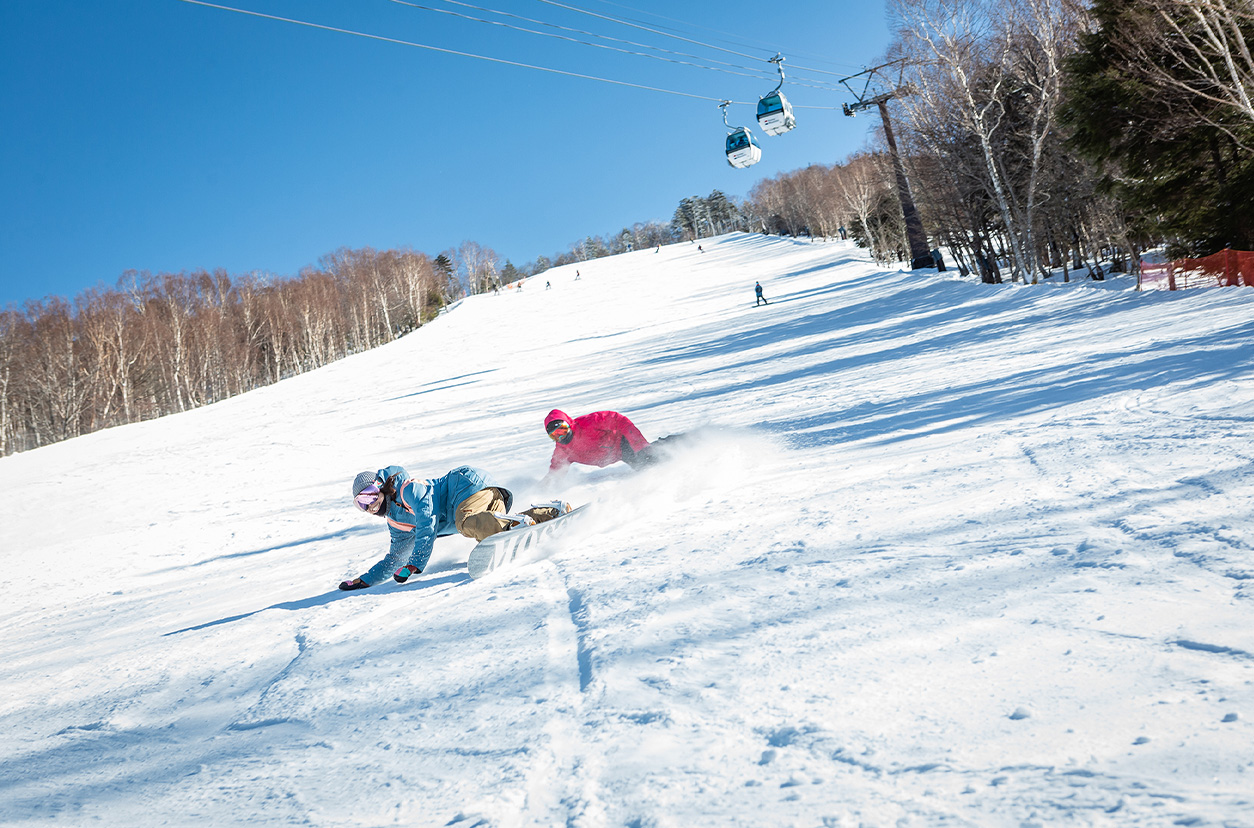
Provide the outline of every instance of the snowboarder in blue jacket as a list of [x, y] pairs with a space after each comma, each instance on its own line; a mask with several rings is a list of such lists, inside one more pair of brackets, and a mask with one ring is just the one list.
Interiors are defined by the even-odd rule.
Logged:
[[457, 467], [441, 477], [427, 480], [412, 478], [401, 466], [389, 466], [376, 471], [363, 471], [353, 480], [352, 491], [355, 505], [364, 512], [387, 520], [391, 537], [388, 554], [360, 577], [339, 584], [341, 590], [361, 589], [383, 582], [390, 572], [398, 584], [423, 571], [430, 558], [436, 537], [457, 533], [479, 541], [501, 531], [546, 521], [571, 510], [568, 503], [560, 501], [534, 506], [518, 514], [509, 514], [514, 499], [511, 491], [496, 484], [487, 472], [470, 466]]

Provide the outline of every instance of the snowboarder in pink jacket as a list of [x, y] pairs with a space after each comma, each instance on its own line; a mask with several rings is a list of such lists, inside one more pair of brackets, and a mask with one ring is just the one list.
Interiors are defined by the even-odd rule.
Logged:
[[555, 443], [548, 476], [560, 475], [573, 463], [604, 467], [623, 460], [634, 467], [638, 465], [637, 454], [649, 447], [649, 442], [627, 416], [613, 411], [600, 411], [572, 418], [562, 411], [554, 408], [545, 418], [545, 430]]

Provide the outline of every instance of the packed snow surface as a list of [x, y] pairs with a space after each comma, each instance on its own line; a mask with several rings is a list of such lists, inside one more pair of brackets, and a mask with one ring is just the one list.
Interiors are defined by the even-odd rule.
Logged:
[[[470, 298], [422, 329], [384, 347], [213, 406], [0, 459], [0, 552], [8, 580], [0, 627], [0, 821], [4, 826], [611, 826], [1254, 825], [1254, 289], [1136, 293], [1133, 278], [989, 286], [949, 273], [884, 271], [851, 245], [734, 235], [556, 268], [513, 290]], [[469, 463], [492, 471], [526, 504], [559, 496], [596, 507], [573, 541], [544, 558], [471, 582], [464, 567], [470, 540], [443, 537], [422, 576], [351, 593], [335, 588], [383, 556], [387, 528], [350, 505], [354, 474], [394, 463], [423, 478]], [[578, 467], [555, 487], [541, 485], [551, 450], [541, 420], [555, 406], [575, 415], [608, 408], [628, 414], [650, 439], [681, 432], [692, 438], [668, 465], [646, 472]], [[761, 280], [771, 305], [754, 307], [754, 281]]]

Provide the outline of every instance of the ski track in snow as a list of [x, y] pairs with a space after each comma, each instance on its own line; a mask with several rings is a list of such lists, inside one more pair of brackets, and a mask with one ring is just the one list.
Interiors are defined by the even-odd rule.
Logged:
[[[385, 347], [204, 409], [99, 433], [0, 460], [0, 555], [16, 577], [0, 616], [0, 825], [536, 826], [1218, 825], [1254, 827], [1254, 563], [1250, 533], [1254, 486], [1254, 291], [1235, 289], [1137, 295], [1126, 276], [1098, 283], [985, 286], [949, 274], [884, 272], [849, 245], [738, 235], [600, 260], [555, 269], [517, 291], [471, 298], [421, 330]], [[491, 470], [525, 502], [561, 497], [597, 505], [586, 522], [541, 559], [470, 581], [464, 570], [469, 540], [442, 538], [422, 577], [348, 594], [334, 588], [383, 554], [386, 530], [352, 510], [346, 490], [357, 470], [396, 462], [422, 477], [468, 462]], [[540, 421], [550, 408], [627, 412], [650, 438], [687, 431], [693, 438], [666, 466], [634, 475], [624, 468], [576, 469], [552, 491], [540, 487], [550, 451]], [[753, 281], [761, 279], [772, 305], [753, 307]]]

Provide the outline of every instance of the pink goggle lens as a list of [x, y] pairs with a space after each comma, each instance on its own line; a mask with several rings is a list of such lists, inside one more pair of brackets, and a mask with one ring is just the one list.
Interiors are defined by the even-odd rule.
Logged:
[[357, 507], [363, 511], [368, 511], [369, 507], [373, 506], [381, 496], [381, 491], [377, 485], [372, 484], [363, 489], [360, 493], [355, 496], [354, 500]]

